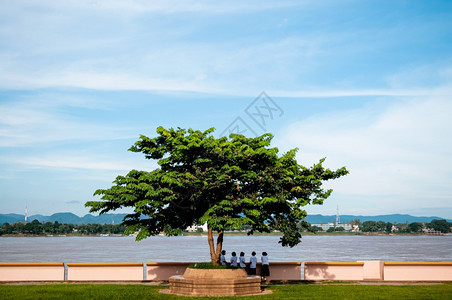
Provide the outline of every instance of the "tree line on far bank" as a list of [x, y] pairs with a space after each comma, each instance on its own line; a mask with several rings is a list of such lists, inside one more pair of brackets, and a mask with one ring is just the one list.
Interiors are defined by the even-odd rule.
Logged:
[[11, 224], [7, 223], [3, 223], [0, 229], [0, 235], [13, 235], [17, 234], [34, 235], [66, 235], [70, 234], [77, 235], [85, 235], [108, 234], [123, 234], [125, 230], [125, 226], [121, 224], [83, 224], [79, 225], [69, 224], [64, 224], [57, 221], [53, 222], [39, 222], [38, 220], [34, 220], [26, 224], [22, 222], [18, 222]]
[[[428, 223], [415, 222], [411, 223], [406, 222], [404, 223], [395, 223], [380, 221], [366, 221], [361, 223], [359, 219], [355, 219], [347, 224], [358, 226], [360, 232], [387, 233], [420, 233], [424, 232], [433, 231], [444, 233], [448, 233], [452, 232], [452, 223], [444, 219], [440, 220], [436, 219]], [[337, 224], [337, 226], [329, 228], [326, 232], [336, 232], [345, 231], [344, 227], [341, 226], [341, 224]], [[321, 227], [316, 226], [312, 226], [313, 231], [324, 231]]]
[[[79, 225], [69, 224], [64, 224], [57, 221], [53, 222], [41, 222], [34, 220], [26, 224], [19, 222], [11, 224], [4, 222], [0, 229], [0, 235], [87, 235], [110, 234], [124, 234], [126, 227], [121, 224], [83, 224]], [[385, 233], [421, 233], [427, 231], [435, 231], [443, 233], [451, 233], [452, 223], [445, 220], [433, 220], [429, 223], [422, 223], [418, 222], [408, 223], [395, 223], [379, 221], [366, 221], [362, 223], [357, 219], [348, 223], [351, 225], [357, 225], [360, 232]], [[326, 232], [342, 232], [346, 230], [339, 224], [338, 226], [329, 228]], [[319, 226], [311, 226], [312, 230], [319, 232], [324, 231]]]

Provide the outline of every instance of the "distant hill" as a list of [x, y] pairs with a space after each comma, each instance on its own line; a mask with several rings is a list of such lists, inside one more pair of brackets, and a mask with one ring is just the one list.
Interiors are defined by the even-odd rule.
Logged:
[[0, 224], [7, 223], [11, 224], [20, 221], [24, 222], [24, 217], [23, 215], [15, 214], [0, 214]]
[[[381, 221], [394, 223], [395, 222], [400, 223], [404, 223], [408, 221], [408, 223], [419, 222], [430, 222], [435, 219], [444, 219], [444, 218], [433, 216], [427, 217], [423, 217], [413, 216], [406, 214], [391, 214], [387, 215], [366, 216], [356, 215], [340, 215], [340, 223], [344, 222], [347, 223], [352, 220], [358, 219], [362, 222], [369, 221]], [[318, 214], [314, 215], [308, 215], [306, 219], [308, 223], [315, 224], [332, 222], [336, 222], [336, 215], [323, 215]], [[450, 222], [452, 220], [446, 220]]]
[[[28, 221], [30, 222], [36, 219], [40, 222], [53, 222], [57, 221], [61, 223], [68, 223], [76, 225], [81, 224], [120, 224], [126, 214], [104, 214], [99, 216], [95, 216], [90, 214], [80, 217], [72, 213], [65, 212], [63, 213], [55, 213], [50, 216], [34, 215], [28, 217]], [[360, 219], [361, 222], [368, 221], [378, 221], [404, 223], [408, 221], [408, 223], [419, 222], [430, 222], [435, 219], [445, 219], [443, 218], [434, 216], [428, 217], [419, 217], [406, 214], [391, 214], [389, 215], [366, 216], [354, 215], [340, 215], [340, 222], [348, 222], [355, 219]], [[337, 216], [333, 215], [324, 215], [317, 214], [313, 215], [308, 215], [307, 220], [309, 223], [316, 224], [322, 223], [335, 222]], [[0, 224], [7, 223], [24, 222], [24, 215], [14, 214], [0, 214]], [[446, 221], [452, 222], [450, 219]]]
[[[50, 215], [52, 216], [34, 215], [28, 216], [28, 221], [30, 222], [36, 219], [40, 222], [53, 222], [57, 221], [61, 223], [74, 224], [74, 225], [85, 224], [113, 224], [111, 223], [118, 224], [122, 223], [122, 220], [126, 214], [104, 214], [99, 216], [95, 216], [90, 214], [80, 217], [72, 213], [67, 212], [63, 213], [57, 213]], [[11, 224], [17, 222], [24, 222], [24, 215], [14, 214], [0, 214], [0, 225], [6, 222]]]

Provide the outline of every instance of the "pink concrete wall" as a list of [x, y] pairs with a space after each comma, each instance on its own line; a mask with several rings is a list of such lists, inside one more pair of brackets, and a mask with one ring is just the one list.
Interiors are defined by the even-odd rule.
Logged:
[[0, 281], [64, 281], [64, 263], [0, 263]]
[[[193, 263], [188, 262], [172, 263], [162, 262], [164, 263], [150, 262], [146, 263], [147, 271], [147, 280], [164, 281], [168, 281], [170, 276], [177, 275], [182, 275], [185, 271], [188, 266]], [[301, 273], [302, 263], [298, 262], [276, 262], [274, 263], [270, 263], [270, 275], [267, 280], [301, 280]], [[257, 275], [261, 274], [260, 273], [261, 263], [257, 263]]]
[[378, 281], [383, 280], [383, 276], [384, 262], [382, 261], [362, 261], [363, 264], [364, 262], [363, 269], [363, 280], [376, 281]]
[[68, 270], [67, 279], [73, 281], [143, 281], [143, 263], [67, 263]]
[[[358, 281], [365, 280], [382, 281], [452, 281], [452, 262], [398, 262], [365, 261], [361, 262], [306, 262], [304, 266], [304, 280], [349, 280]], [[67, 280], [80, 281], [144, 281], [144, 269], [142, 263], [67, 263]], [[0, 281], [64, 281], [64, 263], [0, 263]], [[183, 274], [190, 263], [147, 263], [146, 279], [150, 281], [167, 281], [170, 276]], [[301, 280], [302, 264], [297, 262], [291, 263], [276, 263], [270, 263], [270, 275], [269, 280]], [[260, 275], [260, 263], [258, 263], [257, 274]]]
[[177, 275], [183, 275], [186, 269], [191, 263], [188, 262], [172, 263], [163, 262], [159, 263], [154, 262], [146, 263], [147, 273], [147, 280], [162, 281], [168, 281], [170, 276]]
[[452, 281], [452, 262], [384, 262], [384, 280], [387, 281]]
[[358, 281], [363, 280], [363, 270], [364, 262], [306, 262], [304, 268], [304, 280], [349, 280]]
[[[270, 272], [270, 276], [267, 277], [267, 280], [301, 280], [302, 264], [301, 262], [277, 262], [271, 263], [271, 261], [269, 266]], [[260, 274], [260, 270], [261, 264], [258, 264], [257, 272], [258, 276]]]

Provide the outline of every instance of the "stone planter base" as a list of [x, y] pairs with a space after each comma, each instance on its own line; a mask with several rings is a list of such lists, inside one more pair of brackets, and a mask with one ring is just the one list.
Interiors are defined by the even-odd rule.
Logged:
[[250, 295], [261, 294], [261, 278], [257, 276], [247, 276], [246, 272], [240, 269], [193, 269], [187, 268], [184, 274], [170, 277], [169, 282], [170, 286], [169, 293], [173, 294], [191, 296], [229, 296]]

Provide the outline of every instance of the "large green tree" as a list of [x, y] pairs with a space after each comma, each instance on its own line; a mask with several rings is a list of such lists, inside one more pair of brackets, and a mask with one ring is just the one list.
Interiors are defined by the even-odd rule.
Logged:
[[[90, 212], [104, 213], [121, 208], [128, 207], [133, 208], [133, 213], [128, 214], [122, 222], [127, 226], [127, 232], [137, 232], [137, 241], [162, 232], [168, 235], [176, 235], [189, 226], [208, 224], [208, 240], [212, 263], [217, 264], [222, 248], [224, 229], [229, 228], [240, 228], [246, 225], [249, 234], [279, 230], [282, 235], [280, 242], [284, 246], [296, 246], [301, 240], [300, 230], [296, 225], [301, 223], [303, 228], [309, 228], [309, 224], [304, 221], [307, 214], [303, 207], [309, 204], [322, 204], [324, 200], [330, 196], [332, 190], [322, 188], [322, 182], [344, 176], [349, 172], [344, 167], [334, 171], [322, 167], [323, 160], [309, 168], [299, 165], [295, 158], [297, 149], [293, 149], [282, 155], [278, 155], [278, 149], [270, 147], [272, 135], [268, 134], [253, 138], [232, 134], [228, 137], [215, 138], [212, 134], [214, 129], [199, 131], [180, 129], [167, 129], [159, 127], [155, 139], [142, 136], [129, 150], [135, 152], [142, 152], [147, 159], [158, 160], [159, 167], [152, 171], [131, 170], [126, 176], [118, 176], [110, 189], [98, 189], [94, 194], [101, 195], [101, 201], [90, 201], [84, 204], [90, 208]], [[214, 232], [218, 234], [214, 242]]]
[[436, 231], [439, 231], [443, 233], [447, 233], [451, 232], [452, 223], [451, 223], [446, 220], [442, 219], [443, 220], [433, 219], [428, 225], [428, 227]]

